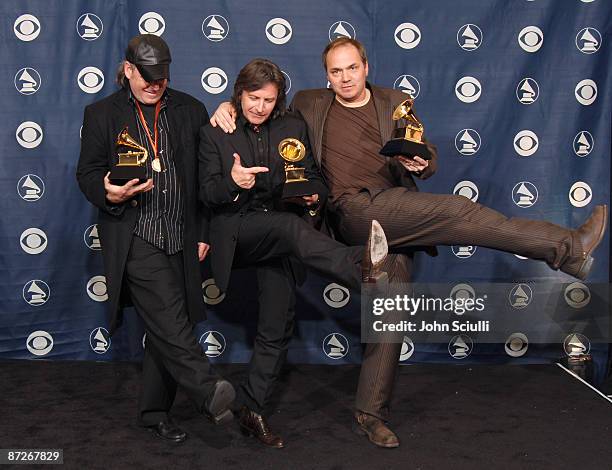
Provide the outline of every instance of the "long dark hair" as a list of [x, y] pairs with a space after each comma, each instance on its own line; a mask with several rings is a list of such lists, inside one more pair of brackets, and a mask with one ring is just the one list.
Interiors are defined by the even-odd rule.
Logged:
[[241, 101], [242, 92], [245, 91], [249, 92], [259, 90], [268, 83], [272, 83], [277, 86], [278, 94], [275, 106], [271, 116], [272, 120], [283, 115], [286, 111], [286, 85], [285, 78], [279, 67], [274, 63], [269, 60], [261, 58], [257, 58], [252, 60], [243, 67], [239, 73], [235, 81], [233, 94], [231, 99], [231, 103], [239, 114], [242, 114]]
[[125, 75], [124, 70], [124, 65], [126, 61], [124, 60], [122, 61], [121, 61], [117, 68], [116, 77], [115, 82], [121, 87], [125, 89], [129, 89], [129, 81]]

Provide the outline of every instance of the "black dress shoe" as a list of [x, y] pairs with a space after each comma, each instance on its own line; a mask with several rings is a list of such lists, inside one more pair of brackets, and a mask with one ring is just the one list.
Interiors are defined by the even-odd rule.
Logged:
[[377, 283], [387, 277], [386, 273], [382, 271], [382, 266], [388, 254], [388, 246], [385, 234], [383, 228], [376, 220], [372, 220], [371, 227], [362, 262], [362, 282], [367, 283]]
[[225, 424], [233, 419], [233, 414], [229, 407], [229, 405], [235, 400], [235, 390], [231, 383], [224, 379], [220, 379], [215, 384], [204, 404], [204, 413], [216, 424]]
[[249, 436], [254, 436], [261, 442], [267, 446], [275, 448], [284, 448], [284, 440], [278, 435], [273, 433], [264, 417], [254, 412], [245, 406], [243, 406], [240, 411], [240, 417], [239, 422], [242, 433]]
[[607, 205], [596, 205], [588, 220], [573, 232], [574, 239], [578, 239], [582, 247], [582, 252], [577, 255], [569, 256], [561, 267], [562, 271], [579, 279], [584, 280], [588, 275], [592, 267], [594, 259], [592, 254], [603, 239], [607, 226]]
[[157, 425], [149, 426], [147, 427], [158, 437], [168, 441], [179, 443], [185, 441], [187, 437], [187, 433], [180, 428], [170, 419], [166, 419], [168, 420], [160, 421]]

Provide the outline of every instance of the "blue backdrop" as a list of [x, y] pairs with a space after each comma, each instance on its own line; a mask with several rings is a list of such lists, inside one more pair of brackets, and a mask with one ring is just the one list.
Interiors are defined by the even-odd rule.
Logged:
[[[369, 51], [370, 81], [379, 85], [398, 88], [413, 96], [428, 138], [438, 146], [441, 165], [436, 177], [420, 185], [423, 191], [462, 194], [513, 216], [540, 218], [575, 227], [585, 219], [595, 204], [610, 203], [610, 36], [612, 4], [603, 0], [452, 0], [393, 2], [371, 0], [262, 2], [230, 1], [6, 0], [0, 3], [1, 142], [0, 358], [111, 360], [138, 358], [142, 353], [142, 328], [134, 312], [128, 313], [126, 325], [110, 340], [105, 311], [106, 288], [95, 224], [97, 215], [78, 190], [74, 177], [83, 107], [115, 91], [114, 76], [129, 38], [142, 31], [162, 35], [172, 49], [171, 85], [198, 97], [211, 112], [230, 96], [234, 78], [245, 62], [258, 55], [277, 62], [290, 79], [289, 99], [297, 89], [327, 86], [319, 54], [332, 37], [351, 35], [363, 42]], [[346, 363], [360, 361], [358, 297], [330, 280], [311, 275], [299, 294], [297, 331], [289, 357], [294, 362]], [[246, 270], [235, 274], [227, 294], [220, 294], [207, 273], [202, 292], [210, 306], [209, 320], [196, 328], [205, 352], [216, 361], [247, 362], [256, 318], [255, 278]], [[451, 284], [483, 282], [532, 283], [539, 281], [566, 283], [573, 281], [539, 263], [476, 247], [441, 247], [439, 258], [417, 258], [417, 279]], [[563, 336], [551, 344], [524, 344], [519, 353], [508, 353], [508, 344], [475, 344], [463, 361], [544, 362], [563, 356]], [[447, 344], [412, 344], [406, 338], [403, 361], [454, 361]], [[609, 239], [607, 235], [589, 281], [605, 285], [609, 282]], [[601, 364], [608, 347], [592, 345]], [[589, 283], [573, 286], [589, 296]]]

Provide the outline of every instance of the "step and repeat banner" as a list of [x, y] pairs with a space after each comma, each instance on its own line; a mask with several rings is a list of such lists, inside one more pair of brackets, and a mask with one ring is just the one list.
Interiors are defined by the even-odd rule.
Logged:
[[[439, 173], [419, 186], [425, 191], [458, 194], [493, 207], [509, 216], [545, 219], [574, 228], [583, 223], [596, 204], [610, 203], [610, 31], [612, 27], [612, 3], [602, 0], [452, 0], [387, 2], [374, 0], [249, 2], [236, 0], [196, 2], [104, 0], [5, 0], [0, 4], [1, 140], [0, 305], [0, 354], [1, 358], [115, 360], [141, 357], [144, 331], [135, 313], [128, 309], [123, 327], [110, 339], [104, 303], [107, 297], [95, 212], [77, 188], [75, 174], [84, 106], [116, 91], [115, 74], [129, 38], [141, 32], [161, 35], [172, 50], [171, 85], [202, 100], [210, 112], [230, 97], [234, 79], [244, 64], [256, 56], [273, 59], [286, 74], [290, 100], [296, 90], [328, 86], [319, 55], [329, 40], [344, 35], [364, 42], [369, 54], [370, 82], [399, 89], [415, 99], [415, 107], [429, 140], [438, 145]], [[474, 295], [477, 283], [508, 283], [507, 301], [516, 315], [529, 316], [540, 285], [561, 285], [568, 306], [577, 309], [591, 302], [594, 284], [605, 287], [609, 280], [609, 239], [607, 234], [588, 282], [578, 282], [537, 262], [475, 246], [440, 247], [438, 258], [417, 255], [415, 279], [421, 282], [449, 283], [461, 295]], [[298, 296], [296, 333], [289, 356], [291, 361], [334, 364], [361, 361], [359, 294], [311, 273]], [[508, 331], [507, 340], [483, 345], [465, 333], [449, 333], [447, 340], [424, 344], [405, 335], [401, 361], [494, 362], [548, 362], [573, 351], [593, 352], [601, 368], [608, 350], [601, 337], [591, 339], [578, 328], [542, 344], [519, 331]], [[251, 271], [235, 271], [228, 293], [219, 292], [205, 265], [203, 291], [210, 318], [195, 329], [206, 354], [218, 362], [248, 362], [257, 318], [256, 281]]]

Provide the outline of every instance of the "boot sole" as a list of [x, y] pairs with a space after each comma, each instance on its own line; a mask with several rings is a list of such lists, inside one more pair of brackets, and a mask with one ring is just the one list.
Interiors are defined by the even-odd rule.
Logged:
[[229, 423], [233, 418], [233, 412], [228, 408], [235, 398], [235, 389], [229, 382], [225, 381], [218, 384], [213, 392], [213, 395], [209, 403], [207, 404], [206, 409], [208, 416], [216, 425]]

